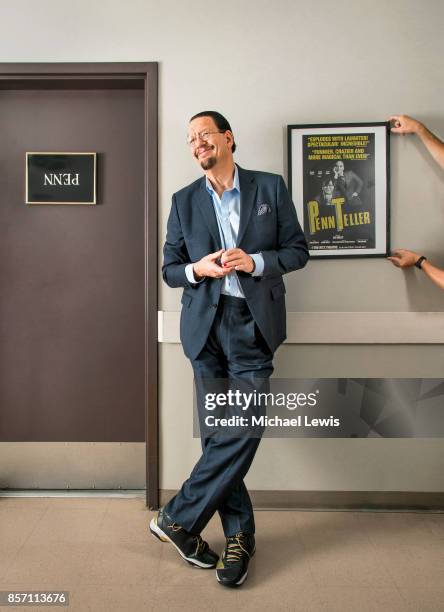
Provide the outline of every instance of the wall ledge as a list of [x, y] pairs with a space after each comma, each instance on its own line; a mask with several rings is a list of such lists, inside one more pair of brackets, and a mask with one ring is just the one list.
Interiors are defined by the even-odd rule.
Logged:
[[[444, 344], [444, 312], [287, 312], [287, 337], [286, 344]], [[180, 313], [176, 311], [158, 311], [158, 342], [170, 344], [180, 343]]]

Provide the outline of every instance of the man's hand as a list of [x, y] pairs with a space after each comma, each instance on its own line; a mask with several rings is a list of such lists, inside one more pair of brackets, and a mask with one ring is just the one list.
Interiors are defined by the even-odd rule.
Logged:
[[402, 268], [408, 268], [414, 266], [416, 262], [420, 257], [417, 253], [407, 250], [403, 249], [399, 249], [393, 252], [392, 256], [387, 258], [390, 261], [397, 267]]
[[222, 267], [215, 262], [224, 254], [224, 248], [218, 251], [207, 255], [197, 262], [193, 264], [193, 270], [195, 278], [199, 281], [204, 277], [220, 278], [226, 276], [231, 270]]
[[392, 122], [391, 132], [395, 133], [404, 134], [419, 134], [424, 127], [422, 123], [418, 121], [413, 118], [406, 115], [397, 115], [389, 117], [390, 122]]
[[230, 272], [233, 270], [246, 272], [251, 273], [255, 270], [255, 265], [254, 261], [251, 256], [245, 253], [242, 249], [238, 248], [232, 248], [224, 252], [221, 258], [222, 266]]

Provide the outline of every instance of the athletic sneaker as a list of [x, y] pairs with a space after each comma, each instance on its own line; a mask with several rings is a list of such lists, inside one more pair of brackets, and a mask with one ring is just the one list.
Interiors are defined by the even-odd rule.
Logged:
[[231, 587], [237, 587], [243, 584], [248, 574], [248, 566], [251, 559], [255, 552], [255, 539], [253, 534], [248, 534], [240, 532], [233, 536], [226, 538], [226, 546], [216, 566], [216, 575], [218, 582], [224, 586]]
[[210, 569], [215, 568], [218, 560], [218, 555], [210, 549], [208, 543], [203, 540], [200, 535], [194, 535], [188, 532], [178, 524], [161, 509], [156, 517], [151, 520], [149, 527], [152, 534], [163, 542], [171, 542], [183, 559], [193, 566], [206, 569]]

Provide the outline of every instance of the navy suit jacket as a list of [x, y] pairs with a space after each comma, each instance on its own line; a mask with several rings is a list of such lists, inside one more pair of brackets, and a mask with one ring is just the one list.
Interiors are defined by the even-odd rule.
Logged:
[[[304, 267], [309, 257], [307, 244], [297, 218], [296, 212], [282, 177], [275, 174], [246, 170], [238, 166], [240, 189], [240, 223], [236, 246], [251, 254], [262, 252], [264, 260], [264, 274], [258, 278], [242, 272], [237, 273], [248, 305], [253, 317], [272, 352], [286, 339], [285, 287], [281, 275]], [[198, 284], [190, 284], [185, 273], [186, 265], [222, 248], [216, 217], [211, 196], [206, 189], [204, 176], [173, 195], [172, 206], [168, 222], [162, 270], [164, 280], [171, 287], [183, 287], [180, 333], [184, 352], [191, 359], [196, 358], [207, 340], [216, 312], [223, 279], [209, 278]]]

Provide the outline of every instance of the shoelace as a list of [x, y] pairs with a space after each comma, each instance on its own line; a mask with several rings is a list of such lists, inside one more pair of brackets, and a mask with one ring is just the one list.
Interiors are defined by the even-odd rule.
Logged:
[[226, 547], [225, 560], [228, 563], [235, 563], [242, 559], [242, 552], [250, 556], [248, 552], [244, 547], [242, 542], [245, 538], [244, 534], [239, 533], [234, 536], [227, 538], [227, 543]]
[[193, 539], [196, 544], [196, 548], [195, 555], [201, 554], [202, 553], [206, 551], [208, 545], [207, 544], [202, 538], [200, 535], [196, 535]]
[[182, 527], [176, 523], [172, 522], [174, 523], [168, 525], [168, 528], [172, 529], [172, 531], [178, 531], [182, 529]]
[[[207, 547], [207, 543], [204, 541], [200, 535], [196, 535], [192, 537], [194, 538], [193, 539], [196, 544], [196, 549], [194, 554], [197, 555], [201, 554], [206, 551]], [[168, 525], [168, 529], [169, 528], [176, 532], [182, 529], [182, 527], [176, 523], [173, 523]]]

